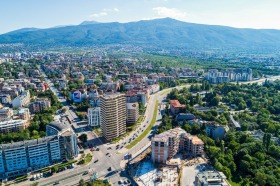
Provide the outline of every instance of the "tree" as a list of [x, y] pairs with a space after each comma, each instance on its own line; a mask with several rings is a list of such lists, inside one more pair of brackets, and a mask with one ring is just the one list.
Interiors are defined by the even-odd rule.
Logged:
[[79, 186], [86, 186], [86, 183], [82, 178], [79, 182]]
[[87, 141], [87, 135], [85, 134], [81, 134], [79, 137], [80, 140], [84, 143], [88, 142]]
[[267, 178], [266, 174], [265, 174], [261, 172], [257, 172], [255, 175], [255, 184], [256, 182], [259, 186], [266, 185], [266, 182]]
[[218, 106], [219, 102], [220, 102], [220, 98], [217, 96], [215, 96], [210, 102], [210, 106]]
[[51, 172], [54, 173], [58, 172], [58, 167], [57, 166], [53, 166], [51, 169]]

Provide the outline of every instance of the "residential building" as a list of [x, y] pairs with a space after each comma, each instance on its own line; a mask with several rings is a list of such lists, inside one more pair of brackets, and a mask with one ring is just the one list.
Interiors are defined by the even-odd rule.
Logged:
[[24, 141], [13, 143], [0, 145], [0, 178], [16, 177], [19, 175], [25, 174], [28, 172], [37, 170], [58, 162], [63, 160], [60, 155], [59, 136], [50, 136], [48, 137], [31, 140]]
[[11, 120], [13, 115], [13, 110], [8, 107], [2, 107], [4, 108], [0, 108], [0, 121], [4, 121]]
[[33, 114], [42, 112], [45, 109], [51, 107], [51, 104], [49, 100], [40, 100], [30, 103], [29, 108], [30, 112]]
[[127, 119], [127, 125], [134, 125], [137, 121], [139, 117], [139, 106], [138, 102], [134, 103], [128, 103], [126, 104], [127, 108], [127, 113], [126, 111], [127, 115], [126, 117]]
[[101, 115], [101, 121], [100, 123], [102, 132], [102, 136], [108, 141], [110, 141], [120, 136], [126, 132], [126, 99], [124, 94], [116, 93], [112, 93], [110, 94], [106, 94], [100, 97]]
[[191, 121], [195, 119], [195, 116], [193, 114], [189, 113], [179, 113], [176, 117], [176, 122], [180, 125], [182, 125], [185, 121], [187, 124], [190, 120]]
[[209, 69], [208, 73], [205, 75], [205, 79], [206, 79], [211, 83], [220, 83], [234, 81], [251, 81], [252, 79], [252, 69], [248, 68], [244, 68], [246, 69], [227, 69], [223, 71], [219, 71], [216, 69]]
[[170, 107], [171, 113], [174, 115], [178, 115], [176, 114], [180, 113], [181, 110], [185, 108], [185, 105], [179, 104], [181, 103], [177, 100], [170, 100]]
[[30, 113], [28, 108], [22, 108], [18, 111], [19, 117], [20, 119], [25, 120], [29, 120], [30, 118]]
[[5, 134], [13, 132], [19, 132], [19, 131], [27, 128], [28, 127], [28, 123], [27, 120], [9, 120], [7, 121], [1, 121], [0, 124], [0, 133], [4, 133]]
[[152, 139], [151, 143], [152, 149], [152, 161], [158, 163], [164, 163], [168, 160], [172, 158], [179, 152], [183, 152], [190, 153], [195, 156], [199, 156], [203, 154], [203, 150], [204, 144], [202, 140], [196, 136], [194, 136], [188, 133], [182, 129], [180, 128], [176, 128], [169, 130], [162, 133], [154, 136]]
[[59, 141], [60, 141], [61, 153], [62, 158], [68, 160], [73, 159], [78, 156], [77, 136], [76, 135], [73, 131], [70, 125], [67, 125], [67, 124], [54, 121], [51, 121], [46, 127], [46, 135], [49, 136], [56, 135], [60, 136]]
[[195, 184], [193, 185], [198, 186], [229, 186], [231, 185], [227, 182], [226, 177], [223, 172], [211, 171], [203, 171], [205, 172], [200, 172], [196, 175], [195, 180]]
[[222, 138], [223, 140], [226, 133], [229, 129], [227, 126], [223, 126], [216, 123], [210, 123], [212, 124], [207, 124], [206, 127], [206, 134], [210, 137], [215, 140], [218, 139], [222, 140]]
[[30, 102], [30, 95], [29, 90], [25, 90], [27, 91], [22, 92], [22, 94], [18, 96], [14, 99], [12, 101], [13, 108], [17, 108], [25, 106], [29, 104]]
[[88, 108], [88, 116], [87, 114], [88, 120], [88, 126], [93, 127], [101, 126], [100, 125], [100, 107], [95, 107], [91, 108]]

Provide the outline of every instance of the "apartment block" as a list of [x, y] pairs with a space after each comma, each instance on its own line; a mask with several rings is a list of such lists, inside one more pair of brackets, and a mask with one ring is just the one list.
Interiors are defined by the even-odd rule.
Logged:
[[47, 131], [47, 137], [31, 140], [24, 141], [13, 143], [0, 145], [0, 179], [12, 177], [16, 177], [27, 173], [31, 171], [35, 171], [56, 163], [66, 160], [70, 160], [75, 158], [78, 156], [78, 152], [77, 139], [76, 134], [72, 131], [71, 126], [61, 123], [56, 122], [52, 122], [46, 127]]
[[27, 128], [28, 126], [28, 124], [26, 120], [9, 120], [7, 121], [1, 121], [0, 124], [0, 135], [1, 133], [5, 134], [13, 132], [19, 132], [19, 131]]
[[42, 112], [45, 108], [49, 108], [51, 105], [50, 101], [46, 100], [40, 100], [30, 103], [29, 108], [31, 113], [33, 114]]
[[[52, 164], [58, 161], [52, 161], [49, 157], [50, 152], [54, 150], [55, 147], [49, 145], [53, 142], [58, 141], [58, 136], [51, 136], [48, 137], [32, 140], [0, 145], [0, 162], [4, 165], [1, 170], [1, 163], [0, 164], [0, 178], [11, 177], [24, 174], [30, 171], [34, 171]], [[60, 157], [60, 161], [62, 160]]]
[[14, 99], [12, 100], [12, 104], [13, 108], [17, 108], [25, 106], [29, 104], [30, 102], [30, 95], [29, 90], [22, 92], [22, 94], [18, 96]]
[[101, 115], [101, 121], [100, 123], [102, 132], [102, 136], [108, 141], [110, 141], [120, 136], [126, 132], [126, 99], [124, 94], [116, 93], [112, 93], [110, 94], [106, 94], [100, 97]]
[[137, 121], [139, 117], [139, 105], [136, 101], [136, 103], [128, 103], [126, 104], [127, 108], [127, 113], [126, 111], [127, 115], [127, 125], [134, 125]]
[[93, 127], [100, 126], [100, 107], [95, 107], [91, 108], [88, 108], [88, 126]]
[[223, 71], [219, 71], [216, 69], [209, 69], [208, 73], [205, 75], [205, 79], [206, 79], [211, 83], [220, 83], [234, 81], [251, 81], [252, 79], [252, 69], [248, 68], [244, 68], [246, 69], [227, 69]]
[[30, 118], [30, 113], [28, 108], [22, 108], [18, 111], [19, 117], [20, 119], [25, 120], [29, 120]]
[[13, 110], [8, 107], [2, 107], [4, 108], [0, 108], [0, 121], [4, 121], [11, 120], [13, 115]]
[[188, 133], [182, 129], [180, 128], [176, 128], [169, 130], [157, 135], [152, 138], [152, 161], [155, 163], [166, 163], [166, 161], [172, 158], [179, 152], [183, 152], [190, 153], [196, 156], [198, 155], [202, 155], [203, 154], [203, 150], [204, 144], [202, 140], [196, 136], [194, 136]]

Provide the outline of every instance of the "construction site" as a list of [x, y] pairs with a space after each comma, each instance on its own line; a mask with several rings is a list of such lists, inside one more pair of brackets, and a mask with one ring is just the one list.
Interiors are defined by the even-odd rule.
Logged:
[[179, 174], [178, 173], [179, 171], [177, 166], [159, 166], [157, 169], [151, 161], [143, 161], [138, 165], [135, 176], [135, 180], [139, 186], [156, 186], [154, 185], [160, 186], [165, 186], [167, 185], [174, 186], [178, 185]]

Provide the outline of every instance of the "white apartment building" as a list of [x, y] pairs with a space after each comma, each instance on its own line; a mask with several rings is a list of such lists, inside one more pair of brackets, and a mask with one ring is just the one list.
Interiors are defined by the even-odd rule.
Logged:
[[100, 107], [95, 107], [91, 108], [88, 108], [88, 126], [93, 127], [100, 126]]
[[120, 136], [126, 132], [126, 99], [124, 94], [116, 93], [112, 93], [110, 94], [106, 94], [100, 97], [101, 107], [101, 121], [100, 123], [102, 132], [102, 136], [108, 141], [110, 141]]
[[17, 108], [25, 106], [29, 104], [30, 102], [30, 95], [29, 90], [25, 90], [27, 91], [22, 92], [22, 94], [13, 99], [12, 102], [13, 108]]

